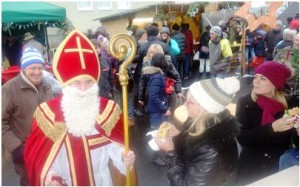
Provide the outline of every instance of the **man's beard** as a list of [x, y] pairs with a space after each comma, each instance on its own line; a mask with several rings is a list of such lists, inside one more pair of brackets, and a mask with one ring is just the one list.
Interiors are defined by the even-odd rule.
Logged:
[[61, 102], [61, 105], [67, 128], [68, 132], [76, 136], [86, 136], [92, 134], [96, 123], [97, 114], [99, 113], [99, 107], [100, 103], [98, 93], [99, 88], [97, 84], [87, 90], [82, 91], [75, 87], [69, 86], [62, 89], [63, 94]]

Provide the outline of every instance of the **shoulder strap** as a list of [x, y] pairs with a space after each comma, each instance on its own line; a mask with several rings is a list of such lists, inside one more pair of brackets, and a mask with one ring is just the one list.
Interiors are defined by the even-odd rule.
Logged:
[[278, 50], [279, 46], [283, 43], [283, 40], [281, 40], [281, 41], [277, 43], [273, 51], [273, 57], [276, 55], [279, 49]]

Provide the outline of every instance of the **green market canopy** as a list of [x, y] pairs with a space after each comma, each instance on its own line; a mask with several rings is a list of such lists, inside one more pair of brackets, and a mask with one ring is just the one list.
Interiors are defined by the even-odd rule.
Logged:
[[2, 2], [2, 23], [14, 23], [33, 22], [54, 21], [67, 19], [66, 18], [66, 12], [65, 8], [64, 8], [47, 3], [41, 2]]
[[52, 27], [59, 28], [61, 33], [66, 33], [74, 28], [72, 24], [66, 17], [66, 9], [49, 3], [34, 1], [28, 1], [24, 2], [20, 1], [6, 1], [1, 1], [2, 13], [2, 36], [8, 37], [12, 35], [16, 36], [18, 40], [22, 41], [23, 37], [26, 32], [31, 32], [39, 42], [48, 47], [49, 47], [48, 36], [47, 31], [47, 27]]
[[9, 35], [23, 33], [26, 31], [37, 31], [43, 30], [47, 27], [55, 27], [60, 28], [63, 30], [69, 30], [72, 26], [71, 22], [66, 18], [66, 12], [65, 8], [43, 2], [13, 2], [3, 1], [2, 4], [2, 31], [7, 33], [8, 31]]

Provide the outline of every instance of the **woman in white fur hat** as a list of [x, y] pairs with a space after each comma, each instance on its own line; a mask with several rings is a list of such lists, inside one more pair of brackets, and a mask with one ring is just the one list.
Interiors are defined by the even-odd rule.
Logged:
[[168, 179], [171, 185], [182, 185], [186, 186], [195, 185], [200, 186], [215, 185], [234, 185], [237, 173], [238, 151], [237, 144], [235, 138], [239, 131], [238, 125], [235, 119], [225, 107], [231, 102], [233, 95], [240, 89], [240, 82], [234, 77], [222, 79], [209, 79], [194, 83], [190, 86], [185, 105], [188, 113], [188, 118], [182, 126], [181, 132], [175, 130], [171, 124], [171, 129], [164, 141], [156, 137], [155, 139], [158, 145], [165, 153], [165, 161], [168, 167]]

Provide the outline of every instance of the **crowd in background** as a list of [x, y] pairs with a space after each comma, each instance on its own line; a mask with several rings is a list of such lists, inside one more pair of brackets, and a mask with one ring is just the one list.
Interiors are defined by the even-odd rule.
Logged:
[[[128, 108], [129, 126], [141, 125], [135, 123], [135, 117], [149, 116], [150, 130], [157, 130], [163, 122], [173, 122], [174, 111], [179, 104], [185, 103], [189, 113], [189, 118], [166, 142], [156, 141], [162, 151], [153, 155], [153, 163], [168, 167], [168, 178], [171, 185], [245, 185], [279, 171], [279, 165], [286, 167], [285, 157], [280, 157], [285, 153], [297, 160], [291, 164], [299, 164], [298, 141], [298, 120], [284, 115], [285, 110], [299, 106], [299, 14], [297, 14], [284, 29], [283, 21], [277, 21], [275, 27], [267, 32], [261, 28], [251, 31], [246, 28], [245, 51], [245, 60], [248, 74], [254, 77], [253, 84], [253, 90], [246, 96], [238, 99], [235, 118], [231, 115], [225, 106], [231, 102], [233, 96], [240, 88], [239, 82], [232, 72], [231, 63], [235, 52], [230, 41], [230, 33], [234, 33], [235, 41], [241, 42], [241, 27], [230, 27], [232, 19], [227, 23], [221, 20], [218, 25], [205, 27], [205, 31], [201, 34], [198, 46], [195, 51], [195, 42], [188, 23], [163, 25], [160, 29], [156, 23], [152, 23], [143, 28], [135, 28], [132, 32], [132, 36], [137, 45], [137, 52], [132, 63], [128, 68], [128, 73], [130, 78], [128, 88]], [[122, 107], [121, 87], [119, 81], [119, 67], [125, 59], [118, 60], [109, 53], [110, 36], [102, 25], [92, 34], [87, 36], [95, 48], [100, 62], [99, 96], [111, 100], [115, 100]], [[3, 50], [11, 65], [18, 65], [26, 72], [26, 67], [32, 63], [25, 59], [24, 53], [33, 55], [38, 52], [42, 58], [45, 54], [43, 46], [36, 42], [25, 44], [27, 50], [11, 36]], [[30, 131], [30, 121], [25, 133], [16, 126], [17, 137], [23, 139], [12, 145], [8, 137], [4, 142], [9, 148], [12, 153], [15, 163], [21, 174], [23, 146], [26, 138]], [[4, 138], [10, 136], [12, 132], [9, 122], [11, 114], [14, 110], [12, 103], [6, 103], [2, 108], [2, 134]], [[198, 81], [191, 85], [187, 95], [183, 93], [182, 82], [192, 77], [192, 64], [195, 59], [199, 62]], [[60, 94], [50, 95], [38, 85], [38, 91], [44, 92], [44, 97], [36, 100], [40, 102], [47, 100], [51, 97], [56, 97]], [[10, 86], [4, 84], [2, 91], [6, 98], [14, 96], [9, 93]], [[25, 33], [24, 41], [35, 38], [29, 33]], [[237, 141], [242, 147], [242, 152], [238, 158]], [[10, 51], [22, 49], [16, 55], [11, 56]], [[24, 74], [25, 77], [30, 76], [29, 72]], [[45, 65], [41, 60], [38, 65]], [[197, 51], [199, 56], [195, 58]], [[223, 96], [218, 96], [218, 92]]]

